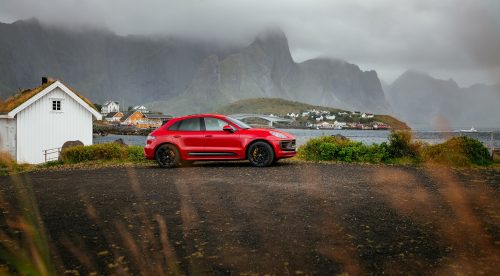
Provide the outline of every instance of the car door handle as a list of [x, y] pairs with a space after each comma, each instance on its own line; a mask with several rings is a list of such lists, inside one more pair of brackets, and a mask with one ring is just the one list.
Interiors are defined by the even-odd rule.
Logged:
[[204, 136], [209, 138], [210, 137], [214, 137], [211, 135], [206, 135]]
[[172, 137], [176, 138], [180, 138], [180, 135], [175, 135]]

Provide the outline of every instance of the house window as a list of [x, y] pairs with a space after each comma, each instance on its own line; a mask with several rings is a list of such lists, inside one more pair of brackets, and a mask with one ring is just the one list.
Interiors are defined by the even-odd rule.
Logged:
[[52, 103], [52, 110], [55, 111], [61, 111], [61, 100], [53, 100]]

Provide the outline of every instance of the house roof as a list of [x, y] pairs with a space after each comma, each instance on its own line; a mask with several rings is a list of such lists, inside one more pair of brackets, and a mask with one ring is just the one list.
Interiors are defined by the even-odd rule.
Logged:
[[111, 118], [115, 116], [119, 113], [121, 113], [123, 117], [123, 113], [119, 112], [111, 112], [109, 113], [105, 116], [103, 117], [107, 118]]
[[112, 103], [120, 104], [118, 103], [120, 102], [114, 101], [107, 101], [102, 105], [104, 106], [108, 105]]
[[120, 120], [122, 121], [126, 121], [127, 119], [135, 113], [137, 112], [143, 114], [141, 115], [145, 115], [143, 113], [137, 110], [133, 110], [135, 111], [131, 111], [125, 114], [124, 115]]
[[154, 114], [148, 113], [143, 115], [145, 116], [145, 117], [149, 119], [170, 119], [174, 117], [170, 115], [158, 114]]
[[32, 103], [58, 87], [72, 97], [78, 102], [88, 109], [99, 120], [101, 116], [94, 105], [86, 98], [80, 94], [70, 87], [64, 84], [58, 80], [49, 79], [47, 82], [35, 88], [22, 91], [12, 96], [5, 101], [0, 103], [0, 113], [12, 118], [19, 112], [28, 106]]

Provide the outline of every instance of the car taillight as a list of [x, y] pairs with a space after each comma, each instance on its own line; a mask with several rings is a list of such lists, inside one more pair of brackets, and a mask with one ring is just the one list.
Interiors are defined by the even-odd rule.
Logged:
[[148, 135], [146, 139], [146, 143], [149, 144], [151, 144], [156, 138], [155, 136], [149, 135]]

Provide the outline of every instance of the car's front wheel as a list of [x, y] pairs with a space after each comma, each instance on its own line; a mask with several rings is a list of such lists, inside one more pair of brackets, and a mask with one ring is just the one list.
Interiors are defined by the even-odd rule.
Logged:
[[156, 151], [155, 156], [157, 163], [161, 166], [159, 167], [168, 168], [173, 168], [179, 165], [181, 161], [181, 158], [178, 150], [175, 146], [168, 144], [164, 144], [159, 147]]
[[273, 163], [274, 159], [274, 152], [271, 146], [267, 143], [262, 141], [258, 141], [250, 145], [247, 152], [247, 157], [250, 162], [253, 166], [262, 167], [269, 166]]

